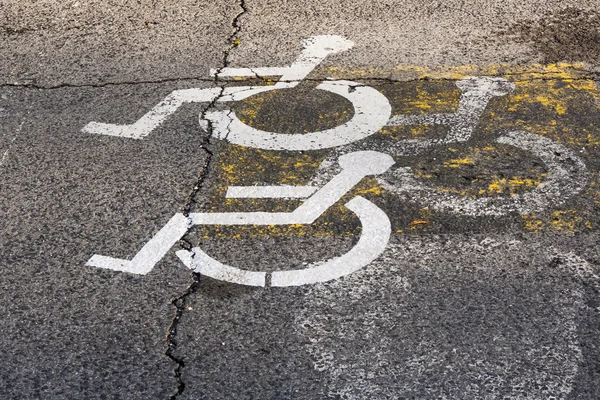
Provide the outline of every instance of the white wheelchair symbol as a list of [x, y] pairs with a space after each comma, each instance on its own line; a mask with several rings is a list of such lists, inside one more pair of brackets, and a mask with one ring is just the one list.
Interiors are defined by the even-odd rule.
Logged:
[[[544, 162], [549, 172], [544, 182], [526, 194], [503, 198], [496, 197], [469, 199], [444, 193], [420, 183], [409, 168], [390, 169], [394, 164], [394, 157], [418, 153], [433, 146], [466, 141], [471, 138], [483, 112], [492, 98], [506, 95], [513, 91], [515, 85], [502, 78], [472, 77], [455, 82], [461, 93], [456, 113], [417, 115], [393, 115], [389, 100], [376, 89], [351, 81], [325, 81], [316, 88], [337, 94], [352, 102], [355, 115], [347, 122], [334, 128], [305, 134], [284, 134], [256, 129], [241, 122], [232, 110], [207, 112], [199, 123], [204, 127], [211, 126], [213, 136], [238, 145], [271, 150], [304, 151], [330, 148], [334, 149], [317, 172], [316, 180], [326, 184], [313, 186], [270, 186], [228, 187], [227, 198], [287, 198], [306, 199], [297, 209], [290, 213], [272, 212], [205, 213], [177, 214], [129, 261], [100, 255], [93, 255], [86, 265], [137, 274], [147, 274], [189, 229], [197, 225], [270, 225], [311, 224], [366, 176], [377, 176], [383, 187], [408, 201], [421, 203], [435, 210], [473, 216], [490, 215], [499, 216], [514, 212], [523, 214], [541, 211], [552, 205], [557, 206], [581, 191], [587, 183], [586, 166], [580, 158], [563, 146], [548, 139], [527, 132], [513, 131], [502, 135], [496, 142], [531, 152]], [[177, 255], [187, 267], [206, 276], [229, 282], [252, 286], [294, 286], [334, 280], [362, 268], [380, 256], [385, 249], [391, 233], [390, 221], [385, 213], [372, 202], [357, 195], [344, 205], [360, 219], [362, 227], [360, 239], [353, 248], [344, 255], [300, 269], [270, 272], [250, 271], [226, 265], [214, 259], [197, 247], [190, 251], [178, 250]], [[250, 68], [226, 68], [210, 72], [218, 77], [279, 76], [279, 81], [274, 86], [248, 86], [220, 88], [176, 90], [132, 125], [123, 125], [92, 122], [83, 128], [83, 132], [140, 139], [148, 135], [184, 104], [192, 102], [234, 102], [262, 92], [296, 87], [327, 55], [349, 50], [354, 44], [340, 36], [316, 36], [303, 41], [304, 48], [297, 60], [288, 67]], [[404, 140], [384, 144], [366, 143], [366, 139], [387, 125], [446, 125], [449, 131], [442, 139]]]
[[[395, 163], [391, 156], [382, 153], [370, 151], [361, 151], [341, 156], [338, 163], [343, 170], [328, 183], [319, 189], [309, 186], [292, 187], [294, 186], [230, 187], [227, 194], [227, 198], [251, 197], [274, 198], [307, 198], [294, 212], [191, 213], [187, 217], [182, 214], [176, 214], [137, 254], [131, 261], [95, 255], [88, 261], [87, 265], [140, 274], [146, 274], [188, 230], [193, 225], [276, 225], [311, 224], [366, 176], [382, 174]], [[270, 278], [271, 286], [293, 286], [326, 281], [341, 277], [362, 268], [379, 256], [387, 244], [391, 231], [390, 221], [385, 213], [371, 202], [357, 195], [344, 206], [356, 214], [362, 225], [361, 237], [354, 247], [344, 255], [303, 269], [272, 272]], [[265, 286], [268, 273], [243, 270], [225, 265], [207, 255], [199, 248], [195, 248], [190, 252], [183, 250], [176, 253], [188, 267], [201, 274], [225, 281], [253, 286]]]

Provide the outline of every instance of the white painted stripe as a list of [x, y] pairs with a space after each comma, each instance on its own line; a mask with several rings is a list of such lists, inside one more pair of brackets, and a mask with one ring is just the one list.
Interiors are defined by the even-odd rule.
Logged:
[[253, 212], [225, 213], [191, 213], [189, 217], [192, 225], [264, 225], [311, 224], [321, 215], [357, 184], [366, 176], [380, 174], [388, 170], [394, 163], [393, 158], [386, 154], [370, 151], [363, 151], [343, 155], [338, 161], [342, 169], [340, 173], [333, 177], [330, 181], [317, 191], [300, 206], [290, 213]]
[[310, 223], [291, 212], [229, 212], [227, 213], [190, 213], [189, 216], [194, 225], [274, 225], [301, 224]]
[[551, 206], [558, 206], [562, 204], [568, 199], [582, 191], [587, 183], [587, 168], [581, 159], [564, 146], [544, 137], [522, 131], [513, 131], [499, 138], [498, 143], [510, 145], [531, 152], [542, 160], [548, 168], [546, 180], [530, 192], [509, 197], [482, 197], [474, 199], [441, 192], [418, 181], [408, 168], [400, 168], [392, 172], [393, 180], [388, 177], [379, 177], [378, 180], [383, 187], [393, 193], [401, 195], [408, 200], [423, 204], [434, 210], [472, 216], [499, 216], [514, 212], [522, 214], [529, 214], [542, 211]]
[[395, 162], [393, 158], [387, 154], [371, 151], [360, 151], [341, 156], [338, 160], [338, 164], [342, 169], [340, 173], [335, 176], [318, 191], [293, 212], [311, 223], [315, 220], [340, 199], [366, 176], [371, 175], [378, 175], [387, 171]]
[[337, 35], [322, 35], [306, 38], [302, 43], [303, 49], [297, 59], [289, 67], [270, 67], [248, 68], [233, 68], [211, 69], [210, 71], [212, 76], [221, 77], [235, 77], [250, 76], [255, 77], [276, 76], [280, 76], [280, 82], [293, 82], [296, 84], [303, 79], [319, 64], [328, 56], [334, 54], [348, 50], [354, 46], [353, 42]]
[[231, 87], [225, 88], [221, 96], [216, 100], [219, 102], [227, 102], [240, 101], [245, 99], [251, 96], [261, 93], [271, 91], [278, 89], [283, 89], [290, 88], [294, 87], [297, 83], [287, 82], [280, 82], [273, 86], [246, 86]]
[[259, 67], [255, 68], [239, 67], [238, 68], [232, 67], [223, 68], [219, 69], [213, 68], [210, 69], [210, 75], [220, 77], [253, 77], [257, 78], [264, 77], [279, 77], [284, 75], [290, 68], [290, 65], [285, 67]]
[[[347, 253], [339, 257], [317, 263], [304, 269], [285, 271], [277, 271], [272, 273], [272, 286], [280, 287], [287, 286], [297, 286], [336, 279], [361, 269], [377, 258], [385, 249], [391, 233], [391, 224], [386, 214], [370, 201], [359, 196], [346, 203], [346, 207], [355, 213], [361, 222], [362, 230], [358, 243]], [[206, 276], [223, 281], [250, 286], [266, 286], [266, 273], [246, 270], [226, 265], [212, 258], [199, 248], [195, 247], [190, 251], [181, 250], [176, 253], [183, 263], [189, 268]]]
[[[381, 174], [394, 164], [394, 160], [388, 155], [371, 151], [364, 151], [343, 155], [338, 161], [343, 170], [328, 183], [316, 192], [299, 207], [291, 213], [251, 212], [227, 213], [192, 213], [187, 217], [179, 213], [174, 216], [136, 255], [131, 261], [98, 255], [92, 256], [86, 265], [139, 274], [147, 274], [154, 266], [187, 231], [192, 225], [273, 225], [310, 224], [349, 191], [367, 175]], [[280, 187], [272, 187], [268, 190], [282, 189]], [[275, 197], [281, 197], [276, 192]], [[283, 186], [283, 191], [288, 190]]]
[[301, 198], [306, 198], [314, 194], [318, 188], [313, 186], [294, 186], [283, 185], [279, 186], [230, 186], [227, 191], [226, 198]]

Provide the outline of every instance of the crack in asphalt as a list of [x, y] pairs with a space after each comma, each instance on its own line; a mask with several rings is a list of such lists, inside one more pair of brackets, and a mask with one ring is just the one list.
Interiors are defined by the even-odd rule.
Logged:
[[104, 88], [114, 86], [141, 85], [142, 84], [152, 84], [171, 83], [189, 81], [214, 82], [215, 79], [203, 77], [180, 77], [176, 78], [168, 78], [152, 80], [130, 81], [113, 82], [97, 83], [83, 84], [63, 83], [56, 85], [45, 86], [34, 83], [6, 83], [0, 84], [0, 88], [19, 88], [43, 90], [52, 90], [68, 88]]
[[[111, 82], [99, 84], [64, 84], [53, 86], [44, 86], [33, 84], [0, 84], [0, 88], [20, 88], [42, 90], [53, 90], [67, 88], [103, 88], [113, 86], [119, 86], [149, 84], [156, 84], [176, 82], [196, 81], [201, 82], [218, 82], [229, 83], [230, 81], [220, 79], [208, 78], [186, 77], [181, 78], [128, 82]], [[351, 76], [339, 76], [335, 78], [326, 77], [324, 78], [304, 78], [301, 82], [310, 82], [321, 83], [325, 81], [333, 82], [343, 80], [371, 81], [391, 84], [421, 82], [426, 81], [453, 82], [457, 80], [456, 78], [432, 77], [428, 76], [410, 79], [402, 79], [375, 77], [358, 77], [350, 75]], [[514, 83], [522, 83], [540, 81], [564, 80], [563, 77], [556, 76], [556, 73], [550, 72], [532, 72], [492, 74], [476, 74], [472, 76], [509, 77], [517, 77], [521, 75], [533, 74], [538, 75], [534, 78], [518, 79], [514, 79], [510, 81]], [[586, 73], [588, 76], [569, 78], [569, 81], [587, 81], [591, 80], [600, 81], [600, 73], [579, 69], [573, 69], [573, 71]], [[253, 79], [259, 79], [265, 83], [288, 82], [296, 82], [295, 80], [275, 79], [270, 79], [257, 75]], [[244, 79], [239, 79], [235, 82], [239, 84], [244, 83]], [[215, 69], [218, 71], [222, 70], [222, 67]]]
[[[0, 84], [0, 88], [18, 88], [42, 90], [54, 90], [68, 88], [104, 88], [114, 86], [122, 86], [133, 85], [170, 83], [192, 81], [217, 83], [230, 81], [219, 78], [193, 77], [179, 77], [151, 80], [133, 81], [111, 82], [92, 84], [77, 84], [63, 83], [58, 85], [48, 86], [40, 85], [33, 83], [6, 83]], [[304, 78], [302, 82], [310, 82], [321, 83], [325, 80], [331, 81], [342, 80], [355, 80], [381, 82], [390, 84], [429, 81], [456, 81], [456, 78], [436, 78], [427, 76], [410, 79], [398, 79], [387, 77], [370, 77], [368, 78], [342, 75], [334, 79], [330, 78]], [[526, 82], [559, 80], [564, 78], [559, 77], [553, 72], [529, 72], [536, 75], [536, 78], [520, 79], [511, 80], [511, 82], [518, 83]], [[578, 68], [570, 68], [572, 71], [585, 73], [587, 75], [582, 77], [570, 78], [570, 81], [578, 81], [591, 80], [600, 81], [600, 72]], [[236, 41], [237, 35], [232, 35], [233, 39], [227, 39], [230, 44], [230, 49], [224, 49], [223, 62], [228, 64], [228, 56], [229, 52], [239, 46], [239, 42]], [[271, 79], [256, 74], [252, 79], [259, 79], [266, 83], [279, 82], [292, 82], [292, 80], [278, 79]], [[495, 75], [485, 75], [487, 76], [510, 77], [517, 77], [528, 73], [527, 71], [514, 73], [507, 72]], [[220, 71], [225, 67], [221, 67], [216, 70]], [[237, 81], [239, 83], [244, 81], [244, 79]]]
[[[192, 205], [196, 202], [196, 197], [203, 187], [206, 179], [212, 170], [215, 157], [211, 140], [214, 130], [212, 122], [204, 117], [224, 95], [225, 84], [220, 84], [218, 76], [223, 69], [229, 66], [229, 55], [238, 45], [242, 27], [241, 18], [248, 11], [245, 0], [239, 0], [238, 6], [242, 9], [232, 20], [233, 33], [227, 39], [228, 47], [223, 50], [222, 66], [216, 70], [212, 81], [221, 88], [220, 93], [204, 109], [200, 115], [200, 120], [207, 121], [206, 134], [201, 147], [207, 152], [207, 159], [198, 174], [198, 178], [183, 207], [183, 214], [188, 220], [188, 232], [192, 225], [192, 221], [189, 216]], [[188, 298], [198, 290], [201, 278], [199, 273], [192, 271], [192, 282], [185, 292], [171, 302], [175, 308], [175, 313], [167, 332], [167, 348], [165, 355], [176, 364], [174, 374], [177, 384], [176, 393], [171, 396], [171, 400], [177, 399], [185, 390], [185, 383], [182, 378], [182, 369], [186, 366], [183, 357], [179, 357], [175, 354], [177, 347], [177, 341], [178, 325], [186, 309]], [[185, 236], [180, 241], [180, 247], [185, 250], [190, 251], [192, 260], [196, 257], [192, 243], [188, 241]]]

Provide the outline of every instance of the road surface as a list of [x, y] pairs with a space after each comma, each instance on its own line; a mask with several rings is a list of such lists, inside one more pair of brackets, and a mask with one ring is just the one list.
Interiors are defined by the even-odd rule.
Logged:
[[10, 0], [0, 6], [0, 207], [3, 224], [0, 229], [0, 399], [600, 399], [600, 156], [600, 18], [597, 1], [350, 2], [194, 1], [26, 2]]

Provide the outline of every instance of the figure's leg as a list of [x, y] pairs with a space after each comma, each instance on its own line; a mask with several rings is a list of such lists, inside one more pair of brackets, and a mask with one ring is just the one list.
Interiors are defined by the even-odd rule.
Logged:
[[174, 91], [147, 113], [134, 123], [129, 125], [102, 123], [93, 121], [87, 124], [81, 131], [88, 133], [123, 137], [137, 139], [141, 139], [149, 134], [156, 128], [169, 116], [176, 112], [184, 103], [199, 102], [211, 102], [222, 92], [220, 87], [204, 89], [196, 88], [178, 90]]
[[167, 223], [152, 239], [145, 244], [132, 260], [127, 260], [114, 258], [101, 255], [93, 255], [85, 265], [125, 272], [144, 275], [151, 271], [154, 267], [177, 241], [186, 233], [189, 227], [188, 219], [182, 213], [176, 213]]

